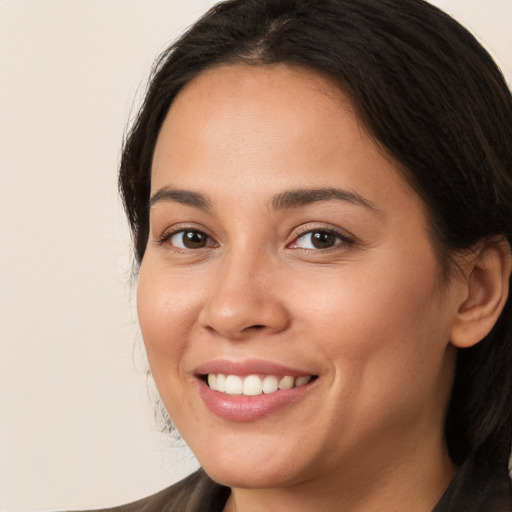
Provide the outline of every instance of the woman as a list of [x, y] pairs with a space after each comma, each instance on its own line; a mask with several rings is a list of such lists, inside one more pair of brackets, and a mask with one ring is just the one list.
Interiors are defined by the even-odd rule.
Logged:
[[512, 99], [503, 78], [489, 56], [466, 30], [433, 6], [419, 0], [231, 0], [212, 9], [163, 55], [157, 66], [143, 106], [127, 140], [121, 164], [120, 185], [133, 232], [137, 263], [139, 320], [151, 368], [161, 399], [173, 422], [204, 468], [176, 486], [119, 510], [234, 511], [374, 511], [507, 511], [512, 505], [508, 465], [512, 435], [512, 344], [510, 299], [512, 195]]

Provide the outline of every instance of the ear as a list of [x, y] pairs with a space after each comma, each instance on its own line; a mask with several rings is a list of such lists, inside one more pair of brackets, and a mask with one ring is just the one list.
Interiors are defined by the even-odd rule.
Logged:
[[461, 266], [464, 272], [463, 287], [463, 299], [460, 304], [451, 331], [451, 343], [458, 348], [466, 348], [474, 345], [483, 339], [491, 330], [497, 321], [507, 301], [512, 262], [510, 247], [507, 241], [500, 238], [483, 242], [479, 244], [476, 251], [472, 251], [470, 258], [465, 258]]

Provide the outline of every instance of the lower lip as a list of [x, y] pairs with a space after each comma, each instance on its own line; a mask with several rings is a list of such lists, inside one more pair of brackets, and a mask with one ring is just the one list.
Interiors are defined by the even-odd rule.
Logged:
[[285, 390], [280, 390], [273, 393], [254, 396], [238, 395], [231, 395], [213, 390], [205, 383], [201, 380], [198, 381], [200, 395], [208, 409], [219, 417], [232, 421], [241, 422], [250, 422], [267, 416], [299, 400], [309, 391], [311, 386], [316, 381], [313, 381], [305, 385]]

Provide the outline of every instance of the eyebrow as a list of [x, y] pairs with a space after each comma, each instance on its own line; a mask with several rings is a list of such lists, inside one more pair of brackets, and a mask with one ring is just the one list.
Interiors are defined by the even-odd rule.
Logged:
[[338, 200], [361, 206], [376, 212], [380, 212], [371, 201], [363, 197], [354, 191], [336, 188], [317, 188], [313, 189], [299, 189], [286, 191], [275, 196], [272, 201], [272, 207], [277, 210], [296, 208], [319, 202], [334, 200]]
[[[312, 189], [300, 189], [285, 191], [274, 196], [271, 202], [272, 208], [276, 210], [281, 210], [297, 208], [318, 202], [334, 200], [338, 200], [364, 207], [377, 213], [381, 212], [371, 202], [354, 191], [336, 188], [316, 188]], [[212, 209], [212, 203], [207, 197], [200, 193], [187, 190], [175, 189], [168, 186], [164, 186], [155, 192], [150, 199], [150, 205], [151, 207], [161, 202], [176, 202], [208, 211]]]
[[211, 202], [203, 195], [199, 193], [187, 190], [173, 189], [171, 187], [165, 186], [156, 191], [151, 197], [150, 202], [151, 207], [161, 202], [176, 202], [198, 208], [206, 211], [211, 209]]

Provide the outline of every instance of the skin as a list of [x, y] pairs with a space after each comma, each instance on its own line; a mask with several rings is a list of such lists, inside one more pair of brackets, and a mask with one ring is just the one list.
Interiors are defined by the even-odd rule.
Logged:
[[[213, 68], [190, 82], [174, 101], [157, 140], [152, 171], [152, 195], [163, 189], [184, 190], [202, 194], [210, 207], [168, 197], [151, 206], [149, 239], [138, 280], [138, 314], [151, 369], [164, 405], [184, 438], [212, 479], [234, 488], [225, 510], [250, 511], [364, 511], [401, 510], [405, 501], [408, 511], [430, 511], [455, 473], [443, 443], [443, 420], [453, 378], [454, 350], [449, 341], [464, 290], [459, 279], [444, 282], [429, 235], [424, 205], [398, 172], [395, 164], [371, 139], [359, 122], [343, 92], [326, 77], [288, 66], [252, 67], [232, 65]], [[254, 422], [233, 422], [217, 416], [206, 407], [197, 390], [196, 366], [220, 358], [236, 361], [257, 358], [296, 368], [319, 377], [300, 399]], [[275, 196], [291, 190], [335, 188], [354, 193], [365, 200], [360, 203], [335, 198], [298, 205], [272, 205]], [[207, 236], [204, 248], [183, 248], [181, 230], [198, 230]], [[337, 230], [330, 248], [314, 248], [311, 231]]]

